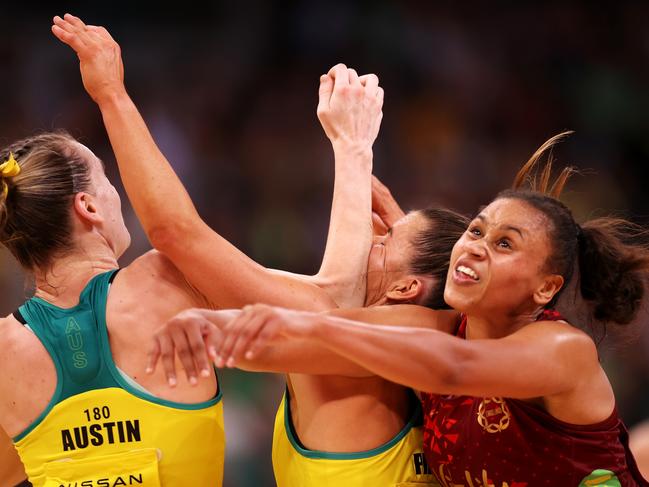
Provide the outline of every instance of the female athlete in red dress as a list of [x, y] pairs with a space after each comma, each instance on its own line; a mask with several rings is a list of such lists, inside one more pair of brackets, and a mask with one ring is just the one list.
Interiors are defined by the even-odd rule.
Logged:
[[514, 190], [502, 192], [478, 214], [453, 249], [444, 299], [461, 314], [454, 334], [404, 327], [374, 326], [330, 316], [259, 306], [248, 308], [220, 331], [209, 336], [220, 360], [235, 366], [238, 360], [252, 359], [268, 344], [290, 339], [323, 346], [383, 377], [422, 391], [425, 419], [424, 447], [428, 462], [442, 486], [632, 486], [649, 484], [642, 478], [629, 451], [627, 433], [617, 414], [613, 390], [599, 362], [597, 347], [590, 336], [552, 311], [561, 291], [575, 274], [578, 292], [596, 323], [626, 325], [635, 319], [642, 302], [649, 264], [646, 232], [625, 221], [603, 218], [577, 225], [569, 209], [556, 199], [572, 170], [565, 169], [548, 193], [550, 165], [541, 173], [537, 191], [519, 189], [529, 179], [540, 154], [554, 143], [551, 139], [520, 171]]

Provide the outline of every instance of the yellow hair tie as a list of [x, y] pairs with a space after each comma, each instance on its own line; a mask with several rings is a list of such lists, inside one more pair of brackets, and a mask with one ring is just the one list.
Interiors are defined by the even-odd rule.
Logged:
[[9, 158], [3, 162], [0, 166], [0, 177], [3, 177], [2, 184], [2, 199], [5, 199], [8, 193], [8, 186], [4, 179], [14, 177], [20, 174], [21, 169], [18, 163], [15, 159], [13, 153], [10, 152]]

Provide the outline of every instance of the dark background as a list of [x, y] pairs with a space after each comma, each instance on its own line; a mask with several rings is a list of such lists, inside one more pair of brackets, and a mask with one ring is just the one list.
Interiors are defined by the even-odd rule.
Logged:
[[[376, 72], [385, 90], [384, 121], [375, 149], [375, 170], [407, 210], [440, 203], [470, 214], [510, 183], [517, 169], [545, 139], [568, 128], [577, 132], [554, 151], [559, 163], [577, 165], [585, 174], [574, 179], [564, 197], [580, 221], [610, 212], [646, 224], [649, 220], [648, 166], [649, 158], [649, 4], [616, 2], [589, 5], [562, 2], [526, 3], [426, 4], [422, 2], [363, 2], [319, 1], [285, 2], [244, 1], [203, 3], [179, 2], [172, 7], [140, 2], [13, 4], [0, 6], [3, 30], [1, 43], [0, 145], [43, 129], [66, 128], [106, 161], [109, 178], [119, 180], [98, 110], [81, 87], [76, 56], [50, 34], [51, 16], [69, 11], [94, 24], [106, 26], [123, 48], [127, 86], [161, 147], [181, 176], [205, 219], [218, 231], [264, 265], [310, 274], [317, 270], [325, 241], [333, 179], [332, 152], [315, 116], [318, 76], [340, 61], [363, 73]], [[227, 373], [224, 379], [228, 447], [226, 486], [271, 485], [270, 442], [273, 415], [281, 393], [281, 380], [262, 375]], [[623, 347], [602, 346], [603, 357], [624, 419], [631, 425], [649, 415], [648, 334], [637, 331], [641, 336]], [[7, 314], [28, 294], [28, 282], [7, 253], [0, 255], [0, 304]], [[123, 208], [134, 239], [124, 264], [149, 247], [127, 202]]]

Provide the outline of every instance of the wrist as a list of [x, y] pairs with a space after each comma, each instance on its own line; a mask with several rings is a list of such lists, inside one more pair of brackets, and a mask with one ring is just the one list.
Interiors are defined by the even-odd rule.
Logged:
[[126, 100], [130, 99], [126, 91], [124, 85], [120, 87], [110, 88], [105, 89], [100, 93], [93, 97], [94, 100], [100, 108], [109, 106], [114, 105], [118, 105], [122, 103]]
[[371, 158], [373, 154], [372, 143], [340, 139], [332, 141], [333, 153], [358, 157], [367, 157]]
[[373, 151], [370, 145], [342, 143], [333, 145], [336, 168], [337, 172], [345, 168], [352, 168], [355, 170], [361, 169], [365, 172], [369, 171], [371, 174], [373, 162]]

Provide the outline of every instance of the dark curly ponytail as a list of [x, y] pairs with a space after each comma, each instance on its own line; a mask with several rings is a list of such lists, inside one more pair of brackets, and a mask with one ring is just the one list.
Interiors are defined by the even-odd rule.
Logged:
[[629, 324], [635, 316], [644, 296], [645, 277], [649, 266], [649, 253], [645, 245], [631, 244], [626, 242], [632, 237], [636, 240], [646, 234], [644, 230], [624, 220], [609, 218], [601, 218], [585, 223], [578, 234], [578, 258], [580, 274], [579, 287], [581, 295], [592, 307], [593, 318], [598, 321]]

